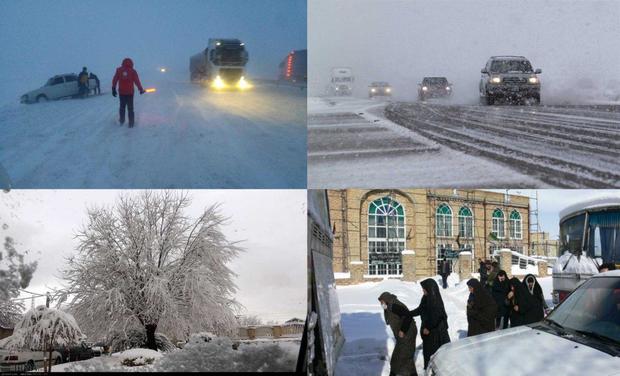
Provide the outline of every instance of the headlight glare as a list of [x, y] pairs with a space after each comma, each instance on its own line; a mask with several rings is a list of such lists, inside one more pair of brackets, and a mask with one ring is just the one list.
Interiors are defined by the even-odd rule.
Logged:
[[428, 89], [428, 87], [424, 86], [422, 88], [423, 91], [427, 91]]
[[501, 77], [497, 76], [495, 76], [491, 78], [491, 82], [494, 83], [501, 83]]
[[537, 77], [531, 77], [527, 80], [530, 82], [528, 83], [535, 84], [539, 82]]

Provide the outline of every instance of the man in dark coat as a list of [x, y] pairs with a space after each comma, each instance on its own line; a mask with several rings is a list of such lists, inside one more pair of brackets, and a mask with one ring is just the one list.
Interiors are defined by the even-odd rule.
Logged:
[[507, 296], [510, 291], [510, 286], [507, 274], [504, 270], [499, 270], [491, 288], [492, 294], [498, 308], [498, 312], [496, 318], [496, 329], [507, 329], [510, 313], [510, 308]]
[[511, 306], [510, 321], [511, 327], [521, 326], [540, 321], [540, 315], [537, 311], [540, 306], [535, 297], [527, 291], [527, 288], [515, 277], [510, 279], [511, 292], [509, 292], [508, 297], [511, 302]]
[[536, 298], [537, 306], [536, 321], [541, 321], [548, 309], [548, 305], [546, 303], [542, 289], [536, 278], [533, 274], [527, 274], [522, 283], [527, 288], [528, 292]]
[[94, 80], [96, 81], [96, 85], [94, 89], [94, 94], [100, 94], [100, 81], [98, 78], [98, 76], [91, 72], [90, 71], [89, 78], [95, 79]]
[[384, 310], [384, 316], [386, 323], [391, 328], [395, 338], [396, 344], [392, 353], [390, 363], [390, 375], [396, 376], [399, 375], [417, 375], [415, 364], [415, 342], [417, 334], [417, 330], [415, 322], [412, 318], [406, 305], [399, 301], [396, 296], [388, 292], [383, 292], [378, 299]]
[[490, 332], [495, 330], [495, 319], [497, 312], [497, 305], [488, 291], [477, 279], [472, 278], [467, 282], [470, 292], [473, 296], [471, 303], [468, 303], [467, 309], [468, 329], [468, 336], [472, 336], [485, 333]]
[[134, 108], [133, 104], [134, 86], [135, 84], [137, 86], [141, 95], [145, 92], [142, 86], [137, 72], [133, 68], [133, 61], [129, 58], [125, 58], [122, 63], [122, 66], [117, 68], [116, 72], [113, 78], [113, 82], [112, 93], [115, 98], [117, 95], [116, 86], [118, 82], [119, 89], [118, 94], [120, 94], [119, 101], [120, 99], [119, 119], [120, 125], [123, 125], [125, 120], [125, 107], [127, 107], [129, 119], [129, 127], [133, 127], [134, 123]]
[[482, 259], [478, 259], [479, 261], [479, 266], [480, 282], [483, 284], [485, 284], [487, 280], [488, 276], [488, 270], [487, 272], [486, 262], [481, 260]]
[[444, 257], [441, 262], [440, 266], [440, 270], [442, 279], [442, 285], [445, 290], [448, 286], [447, 279], [448, 277], [451, 273], [451, 265], [449, 261]]
[[424, 294], [418, 307], [409, 313], [412, 317], [421, 316], [421, 336], [423, 343], [424, 369], [426, 369], [431, 356], [438, 350], [441, 345], [450, 342], [448, 331], [448, 327], [447, 316], [437, 283], [433, 279], [429, 278], [424, 280], [420, 283]]

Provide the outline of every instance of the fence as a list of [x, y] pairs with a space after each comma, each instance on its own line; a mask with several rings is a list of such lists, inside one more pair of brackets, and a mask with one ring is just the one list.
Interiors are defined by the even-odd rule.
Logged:
[[239, 339], [247, 339], [251, 340], [258, 339], [267, 339], [294, 338], [298, 338], [302, 336], [304, 329], [304, 322], [296, 322], [292, 323], [288, 323], [280, 325], [263, 325], [239, 327], [238, 332]]

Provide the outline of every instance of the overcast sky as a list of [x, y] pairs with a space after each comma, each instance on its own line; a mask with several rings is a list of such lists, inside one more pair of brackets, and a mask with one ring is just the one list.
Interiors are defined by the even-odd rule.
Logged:
[[[231, 240], [245, 240], [241, 245], [247, 249], [229, 266], [238, 276], [236, 282], [239, 289], [237, 298], [246, 307], [248, 315], [256, 315], [266, 320], [284, 321], [293, 317], [304, 318], [307, 310], [306, 227], [306, 190], [191, 190], [192, 204], [185, 212], [192, 218], [197, 217], [205, 207], [217, 202], [222, 203], [222, 212], [230, 218], [230, 224], [222, 229]], [[121, 190], [13, 190], [9, 193], [0, 193], [0, 233], [4, 242], [4, 236], [12, 236], [16, 240], [18, 250], [30, 252], [28, 259], [38, 261], [39, 265], [28, 291], [45, 293], [46, 285], [59, 286], [58, 271], [63, 265], [63, 259], [75, 252], [76, 242], [74, 235], [85, 223], [87, 206], [113, 204]], [[44, 304], [44, 299], [40, 299], [36, 304]]]
[[206, 48], [209, 38], [238, 38], [245, 42], [249, 54], [248, 71], [252, 77], [276, 78], [279, 64], [292, 49], [306, 49], [307, 9], [305, 0], [122, 0], [56, 0], [52, 1], [2, 0], [0, 4], [0, 95], [0, 103], [39, 87], [50, 77], [56, 74], [80, 71], [83, 65], [99, 75], [103, 86], [109, 87], [115, 70], [125, 57], [131, 57], [140, 75], [147, 81], [161, 65], [169, 67], [169, 73], [183, 79], [188, 79], [189, 57]]
[[412, 99], [417, 95], [417, 85], [424, 76], [446, 76], [454, 85], [454, 100], [476, 103], [480, 71], [491, 55], [523, 55], [529, 58], [535, 68], [542, 69], [541, 81], [544, 102], [568, 100], [593, 86], [603, 90], [609, 85], [620, 88], [619, 53], [618, 42], [620, 35], [620, 1], [613, 0], [383, 0], [313, 0], [308, 2], [309, 91], [313, 95], [323, 94], [329, 79], [332, 66], [351, 66], [356, 77], [354, 95], [367, 95], [367, 85], [372, 81], [389, 81], [394, 87], [394, 95], [399, 98]]

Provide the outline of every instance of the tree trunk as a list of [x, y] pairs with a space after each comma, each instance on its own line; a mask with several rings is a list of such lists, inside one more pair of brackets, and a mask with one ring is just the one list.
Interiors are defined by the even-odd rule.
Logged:
[[145, 326], [147, 338], [147, 348], [157, 351], [157, 347], [155, 339], [155, 333], [157, 326], [156, 324], [146, 324]]

